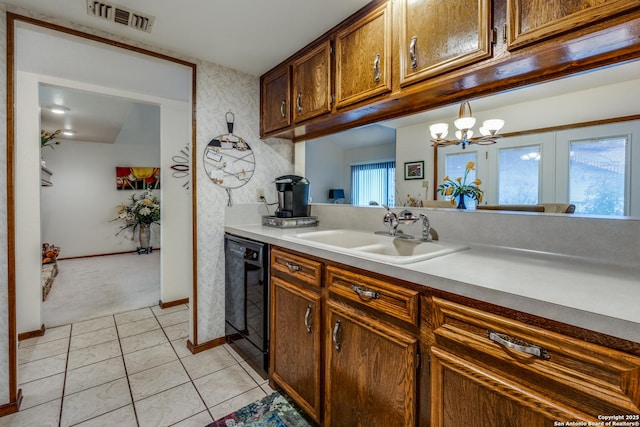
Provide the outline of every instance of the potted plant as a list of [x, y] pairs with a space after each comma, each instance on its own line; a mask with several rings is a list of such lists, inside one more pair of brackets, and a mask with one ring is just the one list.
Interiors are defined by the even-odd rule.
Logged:
[[450, 201], [452, 205], [457, 205], [457, 209], [467, 209], [463, 198], [466, 196], [470, 197], [480, 203], [483, 201], [484, 191], [479, 188], [482, 182], [479, 178], [474, 179], [471, 183], [467, 183], [468, 176], [470, 171], [475, 170], [475, 163], [471, 161], [466, 163], [465, 172], [463, 177], [459, 177], [452, 180], [449, 176], [445, 176], [444, 183], [438, 186], [437, 193], [450, 197]]
[[134, 238], [135, 232], [138, 227], [139, 231], [139, 246], [137, 250], [139, 254], [142, 252], [147, 253], [151, 253], [150, 238], [150, 227], [152, 223], [160, 224], [160, 201], [150, 190], [139, 196], [132, 194], [129, 204], [122, 204], [117, 207], [118, 217], [111, 221], [122, 220], [124, 223], [115, 235], [118, 235], [127, 229], [132, 229], [132, 241]]

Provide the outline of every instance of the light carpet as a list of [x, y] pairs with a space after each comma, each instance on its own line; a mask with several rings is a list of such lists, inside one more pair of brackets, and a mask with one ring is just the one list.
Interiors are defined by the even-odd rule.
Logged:
[[50, 293], [42, 305], [42, 319], [47, 328], [68, 324], [103, 316], [155, 305], [160, 300], [160, 252], [156, 252], [149, 254], [140, 254], [134, 253], [64, 260], [58, 260], [59, 272], [54, 281]]

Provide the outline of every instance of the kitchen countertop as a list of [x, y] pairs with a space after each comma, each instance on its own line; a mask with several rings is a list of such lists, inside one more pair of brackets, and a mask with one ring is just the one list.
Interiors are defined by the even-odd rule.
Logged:
[[283, 229], [267, 227], [260, 225], [236, 225], [224, 227], [226, 232], [367, 270], [378, 272], [407, 281], [419, 284], [598, 332], [640, 343], [640, 268], [627, 267], [602, 263], [595, 260], [531, 251], [480, 245], [469, 245], [469, 249], [420, 262], [400, 265], [378, 261], [354, 254], [331, 250], [323, 246], [291, 239], [291, 235], [307, 231], [323, 230], [319, 227]]

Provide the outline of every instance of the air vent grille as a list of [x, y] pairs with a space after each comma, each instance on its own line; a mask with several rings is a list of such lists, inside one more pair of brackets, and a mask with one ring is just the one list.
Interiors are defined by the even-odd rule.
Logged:
[[87, 11], [88, 15], [93, 16], [124, 25], [146, 32], [151, 32], [152, 27], [155, 19], [153, 16], [146, 15], [115, 4], [102, 1], [91, 0], [87, 0]]

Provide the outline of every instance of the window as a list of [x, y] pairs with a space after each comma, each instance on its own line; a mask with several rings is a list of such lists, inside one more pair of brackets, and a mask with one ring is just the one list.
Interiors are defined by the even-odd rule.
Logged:
[[624, 215], [625, 207], [625, 189], [626, 153], [627, 137], [612, 137], [610, 138], [597, 139], [569, 142], [569, 199], [571, 203], [576, 205], [575, 213], [605, 215]]
[[395, 206], [395, 161], [389, 161], [387, 162], [381, 162], [353, 165], [351, 167], [351, 203], [354, 205], [368, 205], [372, 202], [382, 205]]
[[498, 189], [498, 204], [537, 204], [539, 200], [540, 164], [541, 155], [539, 146], [527, 146], [523, 147], [502, 149], [499, 150]]

